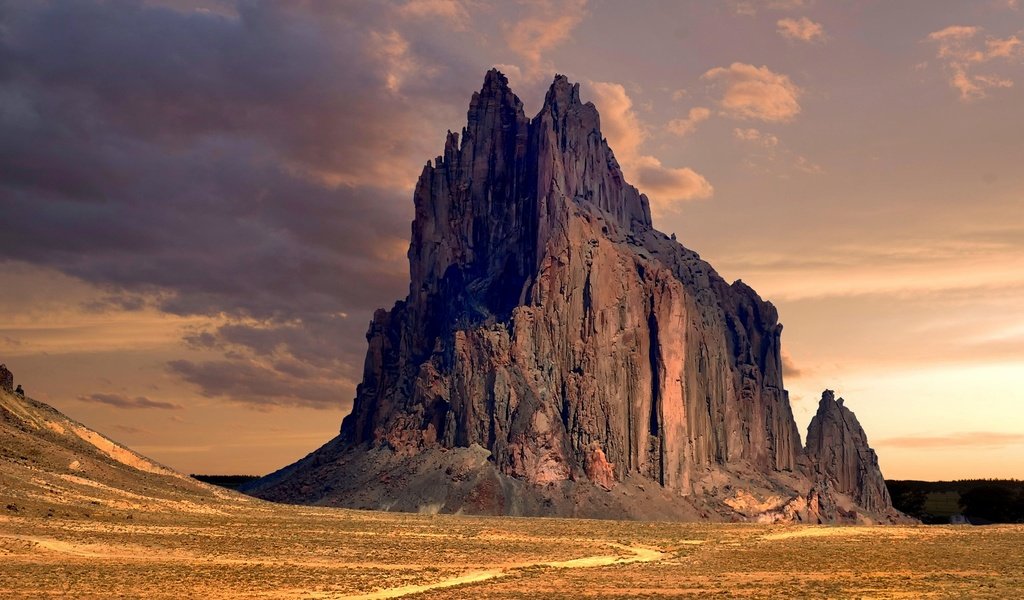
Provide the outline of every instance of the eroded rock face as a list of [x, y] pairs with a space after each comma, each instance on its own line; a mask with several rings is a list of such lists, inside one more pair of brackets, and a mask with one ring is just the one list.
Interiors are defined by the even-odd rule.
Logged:
[[850, 495], [860, 507], [873, 512], [886, 512], [892, 510], [891, 500], [880, 469], [875, 451], [868, 445], [867, 436], [852, 411], [845, 407], [843, 398], [836, 399], [833, 390], [825, 390], [822, 395], [817, 412], [808, 429], [806, 452], [818, 473], [833, 483], [838, 492]]
[[[376, 313], [367, 335], [369, 348], [353, 411], [343, 422], [338, 440], [252, 488], [253, 493], [273, 499], [346, 504], [344, 487], [355, 477], [339, 467], [341, 455], [382, 448], [397, 455], [424, 458], [453, 450], [479, 447], [490, 453], [481, 468], [493, 470], [495, 481], [516, 482], [493, 489], [530, 489], [544, 497], [540, 514], [605, 515], [578, 508], [601, 505], [600, 493], [631, 495], [633, 486], [688, 508], [667, 507], [659, 516], [721, 518], [736, 517], [718, 495], [718, 481], [749, 481], [785, 499], [803, 498], [803, 515], [813, 486], [782, 379], [779, 324], [776, 309], [741, 282], [727, 283], [695, 253], [653, 228], [647, 198], [626, 182], [602, 133], [596, 107], [580, 100], [578, 86], [557, 75], [537, 116], [529, 120], [503, 75], [492, 70], [472, 99], [462, 135], [448, 133], [443, 154], [423, 168], [414, 196], [416, 210], [410, 249], [410, 288], [408, 298]], [[460, 487], [468, 479], [441, 474], [436, 485]], [[455, 499], [442, 510], [489, 510]], [[523, 505], [504, 498], [495, 512]]]

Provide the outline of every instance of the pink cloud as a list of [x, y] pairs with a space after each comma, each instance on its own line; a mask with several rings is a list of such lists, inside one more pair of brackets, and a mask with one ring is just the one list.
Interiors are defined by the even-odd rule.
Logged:
[[736, 62], [727, 67], [719, 67], [708, 70], [701, 78], [721, 87], [722, 95], [719, 104], [724, 114], [733, 118], [754, 119], [771, 122], [787, 122], [792, 120], [801, 110], [798, 100], [802, 90], [793, 83], [788, 76], [771, 71], [767, 66], [758, 67], [748, 64]]
[[1024, 58], [1024, 43], [1015, 35], [1002, 38], [988, 36], [983, 39], [979, 36], [984, 29], [976, 26], [953, 25], [927, 35], [927, 40], [936, 44], [937, 58], [943, 61], [948, 77], [949, 84], [960, 92], [960, 99], [966, 102], [986, 98], [990, 89], [1006, 88], [1014, 86], [1013, 80], [993, 73], [977, 74], [973, 72], [977, 66], [998, 60], [1005, 62], [1016, 62]]
[[536, 74], [547, 69], [543, 59], [544, 54], [570, 38], [574, 29], [586, 15], [587, 0], [571, 0], [567, 2], [556, 2], [549, 0], [533, 0], [526, 3], [525, 16], [514, 23], [505, 26], [505, 39], [509, 48], [524, 59], [526, 71]]
[[465, 3], [459, 0], [408, 0], [405, 4], [401, 5], [397, 11], [400, 16], [415, 19], [438, 19], [450, 23], [454, 29], [461, 31], [466, 29], [470, 21], [470, 16]]
[[702, 107], [693, 107], [688, 112], [687, 117], [680, 119], [674, 119], [669, 122], [667, 126], [667, 130], [675, 135], [682, 136], [688, 135], [694, 131], [699, 123], [706, 120], [710, 117], [711, 112], [708, 108]]
[[755, 143], [766, 148], [773, 148], [779, 145], [779, 139], [774, 135], [762, 132], [755, 128], [734, 128], [733, 133], [735, 138], [743, 141]]
[[811, 20], [806, 17], [802, 17], [798, 19], [788, 18], [780, 19], [777, 23], [777, 32], [783, 37], [789, 40], [811, 43], [814, 42], [823, 42], [827, 39], [822, 25]]
[[[657, 211], [672, 211], [678, 202], [697, 199], [705, 199], [713, 196], [713, 187], [704, 177], [692, 169], [667, 167], [656, 157], [642, 154], [641, 146], [648, 136], [648, 129], [639, 119], [633, 107], [633, 101], [621, 84], [608, 82], [590, 82], [588, 86], [601, 115], [602, 129], [627, 177], [644, 193], [649, 196], [652, 206]], [[697, 114], [691, 111], [692, 118], [702, 113], [698, 110]]]

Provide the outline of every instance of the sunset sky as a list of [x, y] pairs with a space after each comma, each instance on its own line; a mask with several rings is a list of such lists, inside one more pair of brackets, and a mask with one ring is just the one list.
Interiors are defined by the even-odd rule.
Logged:
[[743, 0], [664, 2], [414, 0], [406, 2], [246, 2], [190, 0], [110, 1], [0, 3], [0, 356], [31, 395], [131, 447], [184, 472], [263, 474], [299, 458], [336, 434], [360, 378], [370, 316], [406, 294], [413, 185], [423, 165], [443, 150], [445, 132], [462, 128], [470, 97], [493, 65], [503, 71], [532, 117], [555, 73], [567, 74], [601, 113], [602, 127], [628, 179], [651, 198], [656, 226], [701, 254], [728, 280], [742, 279], [779, 308], [787, 366], [785, 380], [803, 433], [825, 388], [835, 389], [860, 419], [889, 478], [1024, 477], [1024, 0], [908, 1]]

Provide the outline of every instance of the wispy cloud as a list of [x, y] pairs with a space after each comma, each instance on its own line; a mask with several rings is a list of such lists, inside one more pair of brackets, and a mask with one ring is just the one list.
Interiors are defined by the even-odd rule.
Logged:
[[755, 128], [734, 128], [733, 134], [736, 139], [748, 142], [752, 142], [765, 148], [773, 148], [779, 145], [779, 140], [777, 136], [763, 132]]
[[815, 0], [730, 0], [731, 7], [735, 14], [743, 16], [754, 16], [763, 10], [784, 11], [798, 10], [806, 8], [813, 4]]
[[805, 173], [812, 174], [819, 174], [824, 172], [824, 168], [806, 157], [802, 155], [797, 155], [794, 160], [794, 165], [796, 169]]
[[719, 257], [716, 265], [731, 272], [743, 274], [759, 283], [757, 290], [768, 297], [789, 299], [834, 297], [964, 292], [966, 296], [990, 296], [1000, 289], [1024, 287], [1024, 276], [1013, 244], [972, 238], [969, 234], [950, 230], [945, 239], [895, 240], [876, 237], [859, 242], [834, 242], [799, 251], [782, 253], [761, 247]]
[[461, 31], [467, 28], [471, 20], [467, 3], [460, 0], [409, 0], [397, 8], [398, 15], [406, 18], [419, 19], [436, 19], [448, 23], [456, 30]]
[[926, 39], [937, 46], [937, 56], [943, 63], [948, 75], [949, 84], [960, 92], [960, 99], [966, 102], [985, 98], [991, 89], [1012, 87], [1014, 83], [1013, 79], [991, 72], [979, 74], [975, 72], [977, 67], [996, 61], [1009, 63], [1024, 60], [1024, 43], [1015, 34], [1002, 38], [982, 34], [983, 28], [976, 26], [955, 25], [930, 33]]
[[734, 138], [751, 146], [758, 151], [751, 154], [746, 161], [747, 166], [757, 171], [768, 172], [784, 178], [789, 176], [793, 170], [808, 174], [816, 175], [826, 172], [823, 167], [804, 156], [795, 153], [780, 142], [777, 136], [760, 130], [756, 128], [734, 128], [733, 133]]
[[698, 124], [708, 119], [711, 115], [710, 109], [703, 107], [694, 107], [689, 110], [685, 118], [671, 120], [666, 127], [669, 132], [682, 137], [688, 135], [696, 130]]
[[123, 433], [131, 435], [135, 435], [142, 434], [147, 435], [151, 435], [154, 433], [151, 430], [143, 428], [128, 425], [120, 424], [115, 424], [111, 427]]
[[122, 409], [151, 409], [178, 410], [183, 409], [181, 405], [163, 401], [156, 401], [144, 396], [129, 397], [121, 394], [113, 393], [95, 393], [91, 394], [79, 396], [76, 400], [86, 403], [102, 404]]
[[813, 21], [806, 17], [802, 17], [798, 19], [790, 18], [784, 18], [777, 21], [777, 32], [783, 37], [789, 40], [809, 43], [818, 42], [825, 42], [826, 36], [822, 24]]
[[1024, 444], [1024, 433], [1015, 433], [984, 431], [973, 431], [931, 436], [914, 436], [892, 437], [878, 440], [875, 445], [880, 446], [906, 448], [939, 449], [945, 448], [954, 449], [968, 447], [985, 447], [996, 448]]
[[562, 2], [551, 0], [532, 0], [521, 2], [523, 16], [514, 22], [505, 24], [504, 29], [505, 40], [509, 48], [523, 59], [525, 63], [523, 70], [526, 74], [536, 76], [548, 76], [549, 66], [545, 60], [545, 54], [570, 38], [574, 29], [586, 15], [587, 0], [569, 0]]

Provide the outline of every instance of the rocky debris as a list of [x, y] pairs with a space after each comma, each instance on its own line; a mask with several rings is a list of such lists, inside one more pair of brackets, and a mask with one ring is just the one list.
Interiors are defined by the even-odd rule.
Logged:
[[[652, 226], [648, 198], [626, 182], [601, 130], [598, 112], [563, 75], [555, 77], [539, 113], [530, 120], [502, 74], [492, 69], [470, 103], [465, 129], [447, 136], [443, 154], [425, 166], [415, 189], [408, 298], [376, 313], [367, 334], [368, 350], [352, 413], [344, 419], [339, 437], [302, 461], [248, 487], [254, 495], [292, 502], [328, 502], [368, 508], [345, 494], [360, 480], [365, 497], [382, 498], [380, 478], [363, 481], [361, 470], [382, 474], [398, 468], [385, 455], [413, 459], [400, 468], [410, 478], [410, 464], [434, 465], [432, 456], [479, 446], [489, 454], [474, 469], [490, 488], [549, 499], [537, 505], [490, 493], [492, 507], [448, 497], [443, 510], [645, 518], [651, 511], [607, 509], [593, 503], [563, 504], [564, 494], [600, 498], [602, 494], [629, 494], [629, 485], [659, 489], [658, 501], [690, 506], [683, 512], [668, 506], [661, 514], [729, 518], [730, 510], [705, 482], [724, 478], [739, 483], [754, 476], [766, 491], [784, 498], [806, 497], [814, 487], [781, 376], [781, 330], [776, 309], [740, 280], [729, 285], [701, 258]], [[448, 471], [429, 471], [430, 485], [462, 489]], [[413, 505], [404, 497], [381, 500], [381, 508]]]
[[613, 488], [615, 484], [615, 480], [614, 465], [608, 462], [604, 453], [597, 442], [593, 442], [586, 457], [585, 472], [587, 479], [604, 489], [609, 490]]
[[19, 384], [14, 391], [15, 395], [19, 396], [19, 397], [23, 398], [25, 397], [25, 393], [23, 388], [21, 384]]
[[12, 372], [7, 368], [6, 364], [0, 364], [0, 389], [1, 389], [9, 393], [14, 393], [14, 377]]
[[817, 411], [809, 426], [806, 448], [806, 453], [815, 468], [816, 474], [833, 485], [838, 492], [851, 496], [859, 507], [871, 512], [886, 513], [893, 511], [891, 500], [880, 469], [875, 451], [869, 446], [866, 434], [852, 411], [845, 407], [843, 398], [836, 399], [833, 390], [824, 390]]

